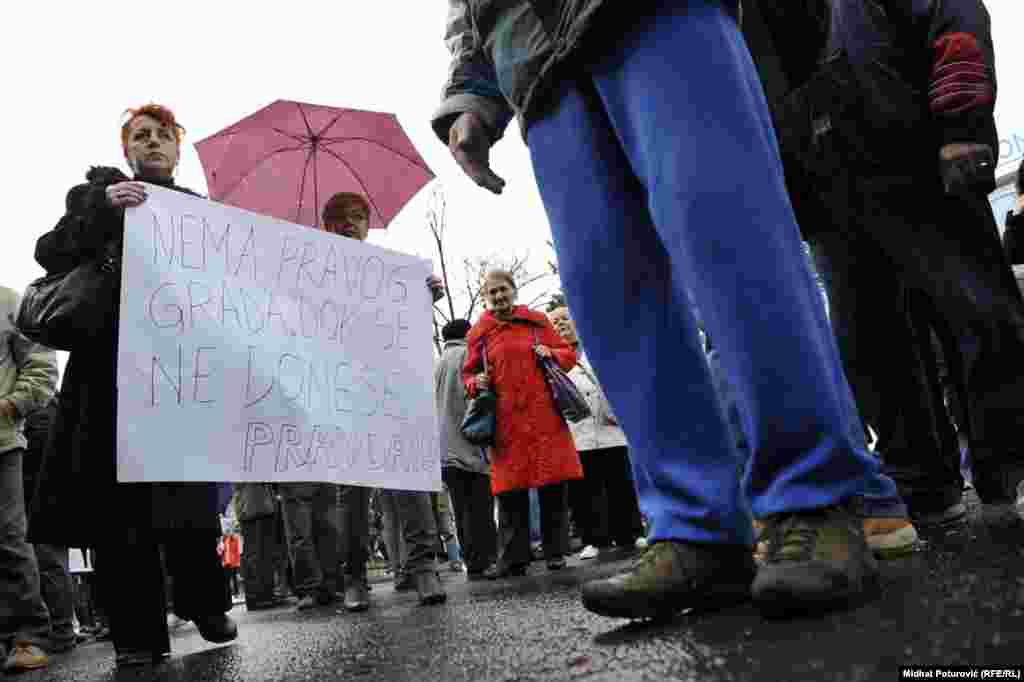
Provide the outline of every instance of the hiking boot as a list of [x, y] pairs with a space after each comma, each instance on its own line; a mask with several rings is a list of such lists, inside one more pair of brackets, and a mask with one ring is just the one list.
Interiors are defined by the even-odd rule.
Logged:
[[864, 534], [867, 545], [876, 558], [887, 559], [905, 556], [914, 552], [918, 544], [918, 535], [915, 527], [906, 517], [894, 517], [892, 518], [863, 518], [862, 525]]
[[753, 597], [763, 609], [780, 609], [845, 601], [862, 595], [878, 575], [877, 563], [865, 540], [863, 520], [841, 507], [835, 506], [814, 510], [775, 515], [766, 519], [763, 536], [766, 546], [765, 562], [758, 572], [752, 588]]
[[415, 587], [419, 595], [419, 603], [422, 605], [432, 605], [444, 603], [448, 598], [438, 575], [435, 571], [427, 571], [415, 574]]
[[344, 606], [347, 611], [352, 612], [366, 611], [369, 607], [369, 594], [366, 582], [353, 580], [350, 584], [346, 586], [344, 597]]
[[4, 660], [3, 667], [4, 672], [11, 673], [17, 673], [45, 668], [49, 662], [47, 654], [38, 646], [30, 642], [16, 641]]
[[701, 544], [674, 541], [660, 541], [652, 544], [627, 573], [586, 583], [581, 590], [585, 609], [604, 616], [637, 619], [662, 619], [689, 608], [707, 609], [718, 608], [748, 599], [756, 571], [749, 547], [737, 545]]

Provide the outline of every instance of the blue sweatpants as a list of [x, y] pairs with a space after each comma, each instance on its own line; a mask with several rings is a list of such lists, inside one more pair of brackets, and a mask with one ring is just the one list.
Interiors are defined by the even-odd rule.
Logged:
[[[556, 110], [530, 127], [527, 142], [556, 245], [562, 281], [585, 346], [628, 437], [641, 508], [651, 523], [650, 539], [752, 544], [751, 517], [828, 506], [864, 492], [879, 469], [847, 407], [850, 393], [817, 288], [806, 264], [798, 229], [785, 189], [778, 149], [760, 81], [738, 27], [716, 0], [666, 1], [656, 15], [638, 24], [601, 60], [581, 69], [576, 79], [565, 79]], [[686, 290], [692, 291], [736, 392], [753, 454], [740, 481], [740, 460], [703, 355]]]

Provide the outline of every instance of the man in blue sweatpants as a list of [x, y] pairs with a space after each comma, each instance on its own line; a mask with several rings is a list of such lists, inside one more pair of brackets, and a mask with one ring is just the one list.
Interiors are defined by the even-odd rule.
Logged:
[[[519, 117], [556, 244], [562, 280], [592, 361], [629, 439], [639, 499], [650, 524], [650, 549], [630, 572], [583, 586], [584, 606], [600, 614], [636, 618], [661, 617], [680, 609], [712, 607], [751, 595], [764, 607], [778, 608], [829, 603], [862, 595], [878, 570], [850, 504], [877, 474], [879, 465], [866, 448], [819, 293], [806, 264], [797, 227], [785, 189], [778, 150], [761, 84], [736, 22], [737, 3], [720, 0], [639, 0], [626, 4], [602, 0], [451, 0], [447, 43], [454, 56], [451, 75], [433, 125], [464, 171], [480, 185], [499, 193], [504, 183], [488, 166], [488, 153], [514, 114]], [[738, 454], [701, 350], [687, 291], [692, 291], [734, 387], [753, 455], [740, 480]], [[754, 568], [751, 514], [765, 523], [766, 563]]]

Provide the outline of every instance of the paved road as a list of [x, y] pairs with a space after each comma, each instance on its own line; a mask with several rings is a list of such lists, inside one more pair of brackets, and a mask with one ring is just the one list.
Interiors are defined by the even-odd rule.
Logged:
[[158, 668], [115, 672], [110, 644], [90, 644], [55, 660], [48, 671], [22, 675], [23, 681], [151, 680], [172, 682], [242, 682], [345, 679], [371, 682], [581, 680], [592, 682], [644, 680], [748, 680], [752, 681], [897, 680], [897, 667], [906, 664], [1024, 664], [1024, 527], [1008, 509], [983, 512], [973, 503], [969, 524], [925, 534], [926, 544], [913, 556], [885, 563], [881, 598], [846, 612], [781, 621], [764, 620], [750, 604], [711, 615], [682, 615], [669, 624], [647, 625], [609, 620], [588, 614], [579, 604], [579, 582], [627, 567], [629, 559], [613, 556], [549, 575], [539, 563], [525, 579], [469, 584], [459, 575], [448, 579], [449, 602], [441, 607], [417, 607], [415, 594], [397, 594], [385, 585], [374, 586], [374, 605], [368, 613], [352, 615], [330, 609], [300, 614], [287, 610], [249, 614], [239, 605], [233, 613], [242, 628], [238, 642], [223, 646], [208, 646], [190, 625], [175, 633], [172, 660]]

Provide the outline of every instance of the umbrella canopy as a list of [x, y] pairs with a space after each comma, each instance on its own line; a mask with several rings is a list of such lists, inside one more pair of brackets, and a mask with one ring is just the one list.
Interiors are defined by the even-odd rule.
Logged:
[[207, 179], [210, 198], [227, 204], [304, 225], [319, 227], [322, 205], [337, 192], [354, 192], [366, 196], [371, 207], [370, 228], [384, 228], [420, 189], [435, 177], [393, 114], [328, 107], [280, 99], [195, 145]]

